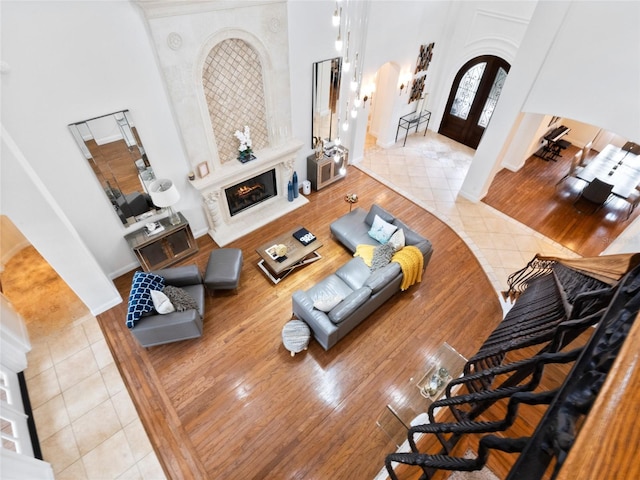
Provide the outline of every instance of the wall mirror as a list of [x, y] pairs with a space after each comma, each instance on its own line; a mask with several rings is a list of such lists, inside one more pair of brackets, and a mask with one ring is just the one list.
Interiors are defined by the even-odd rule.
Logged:
[[317, 139], [321, 139], [327, 142], [334, 140], [337, 136], [338, 122], [338, 108], [340, 88], [342, 59], [341, 57], [320, 61], [313, 64], [312, 105], [312, 148], [316, 146]]
[[123, 224], [131, 225], [150, 216], [157, 211], [149, 195], [149, 187], [155, 177], [129, 110], [125, 110], [68, 125], [72, 134], [99, 181], [107, 197]]

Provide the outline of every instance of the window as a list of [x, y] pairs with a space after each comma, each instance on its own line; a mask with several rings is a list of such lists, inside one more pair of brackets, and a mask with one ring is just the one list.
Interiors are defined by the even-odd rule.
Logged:
[[475, 65], [465, 73], [460, 82], [452, 105], [450, 114], [460, 118], [466, 120], [468, 116], [487, 64], [484, 62]]
[[478, 124], [480, 126], [485, 128], [487, 127], [499, 98], [505, 81], [507, 76], [506, 70], [500, 67], [492, 85], [491, 90], [483, 108]]

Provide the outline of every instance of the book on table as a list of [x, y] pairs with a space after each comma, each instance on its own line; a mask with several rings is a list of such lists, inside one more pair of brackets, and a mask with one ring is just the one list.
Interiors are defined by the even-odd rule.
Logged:
[[293, 236], [305, 246], [306, 246], [315, 240], [316, 238], [313, 234], [306, 229], [302, 228], [293, 233]]

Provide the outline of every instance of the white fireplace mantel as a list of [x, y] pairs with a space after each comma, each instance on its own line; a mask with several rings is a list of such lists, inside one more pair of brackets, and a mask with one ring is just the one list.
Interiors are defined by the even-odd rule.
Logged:
[[[227, 162], [206, 177], [189, 182], [198, 190], [203, 199], [203, 205], [209, 221], [209, 234], [219, 246], [223, 246], [306, 204], [308, 200], [300, 195], [292, 201], [288, 200], [287, 186], [292, 177], [296, 154], [303, 146], [301, 141], [291, 140], [280, 146], [255, 152], [256, 159], [246, 163], [236, 162]], [[265, 172], [275, 168], [277, 192], [276, 196], [231, 216], [225, 194], [225, 189]]]
[[233, 162], [226, 162], [205, 177], [194, 180], [190, 182], [197, 190], [202, 191], [212, 188], [223, 186], [226, 187], [248, 178], [255, 176], [271, 168], [276, 164], [286, 162], [287, 159], [295, 160], [296, 153], [304, 146], [300, 140], [290, 140], [277, 147], [272, 147], [254, 152], [256, 159], [243, 164], [239, 161]]

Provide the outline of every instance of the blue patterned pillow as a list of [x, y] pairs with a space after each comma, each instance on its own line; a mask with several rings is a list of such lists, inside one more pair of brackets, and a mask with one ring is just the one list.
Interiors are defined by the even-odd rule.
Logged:
[[128, 302], [128, 309], [126, 321], [127, 327], [131, 329], [144, 313], [152, 311], [154, 308], [153, 302], [150, 294], [150, 290], [162, 290], [164, 287], [164, 278], [156, 274], [137, 271], [134, 275]]
[[386, 244], [397, 229], [397, 226], [394, 225], [387, 222], [377, 215], [375, 215], [371, 228], [368, 232], [368, 235], [379, 242], [381, 244]]

